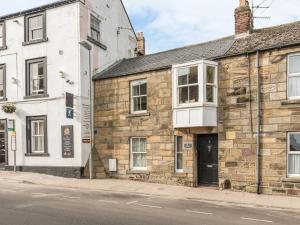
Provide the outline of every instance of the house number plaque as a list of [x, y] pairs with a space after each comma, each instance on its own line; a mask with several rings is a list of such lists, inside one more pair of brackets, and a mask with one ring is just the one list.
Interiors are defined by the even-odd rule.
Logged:
[[193, 147], [193, 142], [184, 142], [183, 146], [185, 150], [186, 149], [192, 149]]

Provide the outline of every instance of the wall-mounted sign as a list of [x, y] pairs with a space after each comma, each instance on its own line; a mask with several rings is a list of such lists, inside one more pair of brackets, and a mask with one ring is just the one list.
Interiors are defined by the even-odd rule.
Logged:
[[15, 131], [14, 124], [14, 120], [8, 120], [7, 123], [7, 129], [9, 132], [14, 131]]
[[66, 93], [66, 107], [71, 108], [75, 107], [74, 106], [74, 95], [70, 93]]
[[85, 139], [82, 139], [82, 143], [86, 144], [90, 144], [91, 143], [91, 139], [87, 138], [83, 138]]
[[73, 126], [62, 126], [62, 157], [65, 158], [73, 158], [74, 156], [74, 143], [73, 130]]
[[90, 105], [82, 104], [82, 142], [85, 143], [90, 143], [91, 141], [91, 123], [90, 119], [91, 115]]
[[11, 151], [16, 151], [16, 132], [12, 132], [11, 135]]
[[192, 149], [193, 147], [193, 142], [184, 142], [183, 145], [184, 149]]
[[69, 119], [73, 119], [74, 117], [74, 110], [71, 108], [66, 108], [66, 118]]

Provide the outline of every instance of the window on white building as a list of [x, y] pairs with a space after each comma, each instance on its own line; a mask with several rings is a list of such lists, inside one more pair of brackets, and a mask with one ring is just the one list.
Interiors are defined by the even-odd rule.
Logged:
[[178, 103], [180, 104], [195, 103], [199, 101], [199, 95], [198, 74], [198, 66], [194, 66], [192, 67], [182, 68], [178, 68], [177, 80], [178, 94]]
[[291, 98], [300, 98], [300, 54], [293, 54], [295, 55], [290, 55], [288, 61], [288, 97]]
[[217, 91], [217, 85], [216, 80], [217, 82], [216, 75], [216, 67], [208, 65], [206, 67], [206, 103], [215, 103], [216, 101], [217, 95], [216, 97]]
[[99, 42], [100, 42], [100, 27], [101, 21], [93, 15], [91, 15], [91, 19], [90, 23], [91, 29], [91, 37], [95, 40]]
[[26, 95], [29, 96], [34, 96], [45, 95], [47, 91], [46, 86], [46, 58], [42, 58], [38, 59], [28, 60], [26, 62], [26, 69], [27, 89], [26, 87], [27, 92]]
[[5, 34], [5, 24], [4, 22], [0, 22], [0, 49], [3, 48], [7, 47], [6, 46], [6, 42], [5, 44], [6, 41]]
[[28, 148], [27, 149], [27, 153], [32, 154], [42, 154], [47, 153], [47, 127], [46, 116], [36, 116], [34, 117], [27, 117], [27, 144]]
[[294, 133], [288, 133], [288, 176], [292, 176], [290, 177], [296, 176], [300, 176], [300, 132], [295, 132], [297, 133], [292, 132]]
[[139, 80], [137, 81], [132, 81], [131, 84], [131, 112], [134, 113], [142, 113], [147, 111], [147, 81], [145, 80]]
[[176, 172], [183, 172], [183, 137], [181, 136], [176, 136], [175, 139], [175, 147], [176, 153], [174, 154], [176, 154], [175, 158], [176, 162], [175, 165], [176, 163]]
[[134, 170], [147, 170], [147, 149], [146, 138], [135, 137], [130, 139], [131, 158], [131, 169]]
[[6, 69], [5, 65], [0, 65], [0, 100], [1, 100], [5, 99], [6, 95]]
[[45, 39], [46, 34], [45, 19], [45, 14], [43, 13], [40, 14], [30, 15], [26, 17], [26, 36], [25, 41], [29, 42], [34, 41], [42, 40]]

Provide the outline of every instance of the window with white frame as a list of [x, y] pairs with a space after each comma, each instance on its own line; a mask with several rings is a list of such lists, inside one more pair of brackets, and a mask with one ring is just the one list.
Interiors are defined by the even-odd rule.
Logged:
[[181, 136], [176, 136], [175, 139], [175, 147], [176, 153], [174, 154], [176, 154], [175, 158], [176, 162], [175, 165], [176, 163], [176, 172], [183, 172], [183, 137]]
[[131, 112], [134, 113], [142, 113], [147, 111], [147, 81], [145, 80], [139, 80], [137, 81], [132, 81], [131, 84]]
[[5, 80], [6, 74], [5, 65], [0, 65], [0, 100], [1, 100], [5, 99], [6, 95], [6, 83], [5, 85], [6, 80], [6, 78]]
[[288, 97], [291, 98], [300, 98], [300, 54], [296, 54], [294, 55], [290, 55], [288, 58]]
[[178, 68], [177, 73], [177, 80], [178, 104], [196, 103], [199, 102], [199, 95], [198, 74], [198, 66], [194, 66], [192, 67]]
[[300, 176], [300, 132], [291, 132], [293, 133], [288, 133], [288, 161], [287, 159], [288, 167], [288, 176]]
[[130, 139], [131, 158], [131, 169], [134, 170], [147, 170], [147, 149], [146, 138], [135, 137]]
[[30, 15], [26, 17], [26, 36], [25, 41], [28, 41], [26, 42], [41, 40], [45, 38], [46, 29], [45, 24], [45, 14], [43, 13], [39, 13], [41, 14]]
[[214, 66], [206, 65], [206, 92], [205, 90], [206, 94], [206, 103], [215, 103], [216, 101], [217, 96], [216, 95], [217, 91], [216, 74], [216, 67]]
[[100, 20], [93, 15], [91, 15], [90, 18], [91, 18], [90, 20], [91, 36], [93, 39], [99, 42], [100, 42], [100, 24], [101, 24]]
[[34, 154], [42, 154], [47, 152], [47, 147], [46, 149], [47, 143], [47, 137], [46, 133], [47, 131], [46, 116], [36, 116], [32, 117], [27, 117], [27, 142], [28, 146], [27, 149], [27, 153]]
[[28, 96], [32, 96], [45, 95], [47, 91], [46, 88], [46, 58], [42, 58], [38, 59], [28, 60], [26, 62], [26, 77], [27, 81], [26, 94]]
[[5, 34], [5, 26], [4, 22], [0, 22], [0, 49], [5, 47], [6, 44], [5, 41], [6, 43], [5, 39], [6, 41]]

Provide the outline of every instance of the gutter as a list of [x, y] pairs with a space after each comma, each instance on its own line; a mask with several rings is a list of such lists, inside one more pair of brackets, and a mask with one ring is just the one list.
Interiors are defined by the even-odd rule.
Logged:
[[261, 117], [261, 112], [260, 114], [261, 108], [261, 101], [260, 96], [261, 98], [260, 81], [260, 58], [259, 60], [260, 53], [258, 50], [256, 53], [256, 57], [257, 83], [257, 135], [256, 158], [256, 183], [257, 187], [256, 188], [257, 194], [260, 194], [261, 179], [260, 168], [261, 170], [260, 155], [260, 135]]

